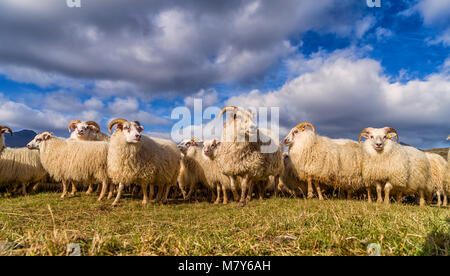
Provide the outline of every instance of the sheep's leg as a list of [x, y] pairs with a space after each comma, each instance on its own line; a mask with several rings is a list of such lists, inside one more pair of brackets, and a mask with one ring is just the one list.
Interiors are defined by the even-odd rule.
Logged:
[[231, 189], [232, 191], [234, 200], [237, 201], [239, 200], [239, 196], [237, 192], [236, 181], [237, 181], [236, 176], [232, 176], [228, 177], [230, 178]]
[[147, 205], [148, 203], [148, 188], [147, 190], [148, 185], [142, 185], [143, 199], [142, 205], [143, 203], [143, 205]]
[[396, 197], [396, 199], [397, 203], [401, 203], [402, 201], [402, 199], [403, 195], [401, 191], [399, 192], [398, 193]]
[[[259, 185], [258, 188], [259, 200], [263, 200], [265, 191], [264, 188], [264, 186], [263, 185]], [[279, 189], [278, 188], [278, 185], [275, 185], [275, 190]]]
[[101, 193], [102, 188], [103, 190], [103, 185], [98, 184], [96, 189], [96, 193], [98, 194]]
[[[101, 187], [102, 187], [100, 194], [98, 198], [98, 201], [101, 201], [104, 197], [105, 196], [108, 185], [109, 184], [105, 181], [103, 181]], [[98, 185], [99, 186], [100, 188], [100, 185]]]
[[36, 193], [39, 188], [39, 187], [41, 183], [36, 183], [32, 188], [32, 192], [35, 193]]
[[158, 186], [158, 190], [155, 201], [158, 202], [160, 202], [163, 196], [164, 188], [165, 187]]
[[226, 185], [222, 185], [223, 197], [223, 204], [228, 204], [228, 199], [227, 190], [225, 186]]
[[113, 197], [114, 191], [114, 185], [115, 184], [111, 183], [109, 185], [109, 190], [107, 198], [109, 200]]
[[259, 185], [261, 185], [261, 183], [257, 181], [256, 184], [252, 181], [249, 180], [247, 184], [248, 188], [248, 190], [246, 198], [246, 202], [250, 202], [253, 196], [254, 186], [256, 186], [258, 190], [259, 189]]
[[27, 185], [24, 181], [21, 186], [22, 187], [21, 190], [23, 196], [27, 196], [27, 188], [26, 190]]
[[64, 180], [62, 181], [63, 191], [61, 197], [61, 198], [65, 198], [67, 194], [67, 186], [68, 186], [66, 181]]
[[190, 185], [188, 195], [187, 193], [186, 200], [189, 200], [191, 197], [193, 192], [196, 190], [194, 185]]
[[309, 199], [313, 198], [314, 194], [313, 192], [312, 181], [311, 177], [308, 176], [307, 181], [307, 188], [308, 190], [307, 199]]
[[420, 199], [420, 206], [425, 206], [425, 204], [424, 191], [422, 190], [419, 191]]
[[445, 206], [443, 207], [447, 206], [447, 196], [445, 192], [443, 195], [443, 202], [442, 206]]
[[437, 206], [441, 206], [442, 205], [441, 198], [441, 194], [439, 190], [436, 191], [437, 199]]
[[368, 198], [368, 202], [371, 203], [372, 203], [372, 201], [370, 187], [367, 187], [366, 189]]
[[149, 193], [149, 200], [153, 200], [154, 196], [154, 185], [152, 184], [148, 185], [150, 186]]
[[352, 198], [352, 192], [353, 191], [349, 190], [347, 192], [347, 200], [351, 200]]
[[86, 191], [86, 195], [90, 195], [91, 194], [93, 190], [92, 185], [92, 183], [90, 183], [88, 187], [88, 190]]
[[242, 179], [241, 186], [241, 197], [239, 201], [240, 206], [245, 206], [246, 202], [246, 198], [248, 186], [249, 179], [248, 176], [246, 176]]
[[72, 188], [71, 195], [72, 197], [76, 195], [77, 190], [76, 185], [74, 181], [71, 182]]
[[133, 198], [137, 197], [137, 193], [138, 187], [137, 185], [133, 185], [132, 192], [132, 196]]
[[218, 204], [220, 201], [221, 188], [221, 184], [219, 182], [216, 187], [217, 192], [217, 196], [215, 202], [214, 200], [214, 204]]
[[169, 194], [171, 186], [166, 186], [165, 189], [164, 197], [162, 203], [165, 204], [167, 203], [168, 194]]
[[384, 186], [385, 197], [384, 202], [385, 204], [389, 204], [390, 202], [390, 192], [392, 189], [393, 188], [391, 184], [390, 183], [386, 183], [385, 188]]
[[316, 181], [314, 183], [316, 190], [318, 194], [319, 200], [324, 200], [324, 199], [322, 195], [319, 183]]
[[116, 197], [113, 203], [112, 204], [113, 207], [117, 206], [121, 196], [124, 188], [124, 184], [122, 183], [120, 183], [119, 186]]
[[382, 195], [382, 188], [380, 183], [377, 183], [376, 187], [377, 193], [377, 203], [381, 203], [383, 202]]

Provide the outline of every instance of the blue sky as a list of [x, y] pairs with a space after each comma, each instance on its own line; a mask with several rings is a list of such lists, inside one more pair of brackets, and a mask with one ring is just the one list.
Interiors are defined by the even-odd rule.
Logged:
[[450, 0], [394, 1], [381, 0], [381, 8], [369, 8], [364, 0], [333, 1], [329, 0], [305, 1], [200, 1], [121, 1], [81, 0], [82, 8], [68, 8], [63, 0], [5, 0], [0, 3], [0, 122], [16, 130], [25, 128], [40, 131], [48, 130], [67, 137], [66, 125], [74, 119], [99, 121], [105, 131], [108, 120], [118, 117], [141, 121], [150, 135], [170, 138], [170, 132], [175, 121], [170, 119], [173, 108], [181, 106], [192, 108], [193, 98], [203, 99], [204, 108], [211, 106], [223, 107], [230, 104], [242, 106], [280, 106], [280, 135], [284, 135], [300, 121], [314, 122], [318, 132], [323, 135], [356, 139], [361, 128], [391, 126], [396, 128], [402, 141], [423, 148], [448, 146], [445, 140], [450, 131], [448, 120], [450, 113]]

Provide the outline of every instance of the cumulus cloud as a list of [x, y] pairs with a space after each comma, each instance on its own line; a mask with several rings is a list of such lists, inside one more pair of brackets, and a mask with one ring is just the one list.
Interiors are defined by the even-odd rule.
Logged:
[[254, 0], [250, 1], [229, 0], [225, 1], [141, 1], [135, 0], [85, 1], [80, 9], [69, 9], [63, 0], [25, 0], [11, 1], [0, 2], [0, 32], [4, 38], [0, 46], [0, 72], [15, 80], [34, 83], [43, 87], [72, 87], [82, 89], [94, 83], [92, 91], [112, 96], [139, 96], [164, 92], [174, 92], [188, 94], [215, 83], [228, 81], [243, 82], [260, 77], [281, 58], [291, 53], [293, 49], [288, 40], [291, 35], [298, 35], [310, 30], [347, 36], [357, 33], [363, 35], [371, 23], [370, 18], [362, 21], [363, 25], [355, 25], [362, 17], [363, 4], [357, 5], [351, 0], [340, 1], [326, 0], [314, 1], [288, 0], [279, 2]]
[[336, 53], [326, 57], [316, 57], [317, 61], [311, 61], [314, 70], [300, 75], [284, 84], [279, 90], [263, 93], [258, 90], [254, 90], [248, 93], [230, 98], [226, 103], [227, 105], [250, 106], [275, 106], [280, 107], [280, 130], [283, 135], [291, 128], [302, 121], [309, 121], [315, 124], [319, 133], [336, 137], [356, 138], [360, 130], [368, 126], [381, 127], [388, 125], [398, 129], [402, 141], [417, 146], [429, 146], [445, 145], [443, 140], [448, 134], [448, 124], [447, 119], [450, 115], [447, 102], [450, 102], [450, 79], [444, 71], [440, 73], [431, 75], [423, 80], [411, 80], [405, 83], [396, 82], [391, 80], [385, 75], [379, 62], [368, 58], [359, 58], [343, 57], [341, 53]]

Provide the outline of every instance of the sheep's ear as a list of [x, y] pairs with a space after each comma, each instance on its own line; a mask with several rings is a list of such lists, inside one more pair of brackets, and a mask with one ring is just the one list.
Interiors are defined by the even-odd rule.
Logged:
[[47, 140], [51, 138], [53, 135], [53, 133], [44, 133], [42, 137], [44, 139], [42, 140]]

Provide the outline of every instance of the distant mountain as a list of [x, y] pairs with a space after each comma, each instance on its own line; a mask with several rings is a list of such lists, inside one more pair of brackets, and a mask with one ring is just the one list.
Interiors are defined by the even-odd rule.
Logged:
[[15, 148], [24, 147], [38, 134], [31, 130], [20, 130], [22, 131], [14, 132], [14, 136], [10, 136], [8, 132], [4, 134], [5, 139], [5, 143], [7, 147]]

